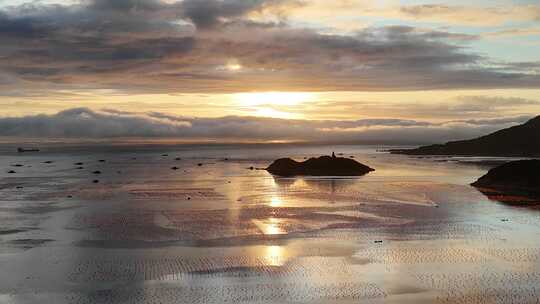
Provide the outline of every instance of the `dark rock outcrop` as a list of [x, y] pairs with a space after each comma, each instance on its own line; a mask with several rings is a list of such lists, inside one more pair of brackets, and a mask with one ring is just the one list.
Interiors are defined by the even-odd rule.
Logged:
[[19, 147], [18, 149], [17, 147], [17, 152], [21, 153], [28, 152], [39, 152], [40, 150], [36, 148], [23, 148]]
[[273, 175], [284, 176], [361, 176], [375, 170], [354, 160], [346, 158], [338, 157], [322, 156], [318, 158], [311, 158], [303, 162], [298, 162], [289, 158], [284, 158], [274, 161], [266, 170]]
[[391, 150], [392, 153], [415, 155], [452, 155], [475, 156], [506, 156], [529, 157], [535, 157], [540, 156], [540, 115], [524, 124], [501, 130], [485, 136], [470, 140], [456, 141], [440, 144], [425, 146], [414, 149], [396, 150]]
[[540, 198], [540, 160], [521, 160], [507, 163], [492, 169], [486, 174], [473, 183], [471, 185], [477, 188], [482, 192], [489, 196], [494, 194], [515, 196], [515, 195], [528, 197], [531, 198]]

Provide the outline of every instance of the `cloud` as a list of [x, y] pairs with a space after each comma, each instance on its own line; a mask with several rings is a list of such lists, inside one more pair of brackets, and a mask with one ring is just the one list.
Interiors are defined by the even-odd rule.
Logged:
[[525, 5], [503, 6], [494, 7], [446, 5], [440, 4], [421, 4], [419, 5], [410, 5], [399, 7], [399, 14], [406, 17], [423, 20], [429, 20], [437, 22], [445, 22], [457, 24], [463, 24], [484, 26], [489, 25], [500, 25], [512, 21], [536, 21], [540, 20], [540, 5]]
[[482, 113], [495, 112], [510, 108], [514, 108], [524, 106], [540, 106], [540, 101], [530, 99], [511, 97], [500, 97], [478, 96], [462, 96], [457, 98], [458, 103], [450, 106], [448, 110], [459, 112], [463, 114], [473, 112]]
[[289, 5], [293, 3], [301, 4], [299, 0], [231, 0], [227, 1], [205, 0], [185, 0], [179, 3], [179, 5], [183, 13], [183, 16], [191, 21], [199, 28], [211, 28], [235, 18], [241, 17], [253, 12], [259, 12], [278, 7], [281, 5], [285, 4]]
[[496, 31], [485, 33], [481, 36], [488, 38], [503, 38], [525, 36], [536, 36], [540, 35], [540, 27], [527, 27], [525, 28], [513, 28]]
[[199, 140], [214, 139], [220, 141], [275, 141], [279, 140], [300, 141], [411, 144], [440, 142], [451, 140], [475, 137], [526, 121], [529, 116], [476, 120], [458, 120], [436, 123], [423, 121], [396, 119], [368, 119], [352, 121], [324, 120], [290, 120], [271, 118], [229, 116], [218, 118], [198, 118], [178, 116], [158, 112], [140, 113], [104, 109], [98, 111], [82, 108], [74, 108], [51, 115], [38, 115], [0, 118], [0, 136], [40, 138], [85, 138], [89, 139], [112, 138], [170, 138], [180, 140]]
[[[540, 18], [540, 4], [528, 4], [510, 3], [506, 1], [492, 1], [484, 3], [471, 2], [458, 4], [454, 2], [446, 1], [453, 4], [446, 4], [441, 1], [432, 3], [436, 1], [414, 1], [423, 3], [416, 4], [409, 1], [338, 0], [334, 1], [318, 0], [303, 1], [304, 5], [290, 8], [291, 18], [297, 21], [308, 20], [313, 20], [330, 27], [343, 25], [340, 30], [353, 30], [362, 25], [360, 18], [366, 16], [380, 18], [427, 23], [435, 23], [447, 25], [473, 26], [478, 27], [499, 26], [514, 23], [537, 22]], [[339, 15], [339, 21], [332, 16]]]
[[[0, 70], [12, 83], [4, 84], [0, 79], [0, 95], [50, 95], [55, 91], [76, 90], [108, 90], [124, 93], [205, 93], [252, 91], [359, 91], [388, 91], [448, 89], [515, 88], [540, 87], [540, 76], [525, 67], [515, 66], [510, 72], [483, 55], [472, 52], [466, 45], [479, 37], [473, 35], [405, 26], [368, 27], [354, 32], [326, 32], [311, 28], [304, 28], [286, 21], [291, 7], [300, 7], [307, 2], [292, 0], [186, 0], [177, 2], [153, 0], [126, 0], [114, 1], [94, 0], [68, 5], [50, 5], [30, 4], [0, 9], [0, 41], [4, 47], [0, 51]], [[254, 18], [256, 14], [274, 16], [279, 20]], [[235, 69], [224, 68], [231, 61], [237, 62]]]
[[4, 118], [0, 119], [1, 136], [53, 137], [84, 137], [91, 138], [114, 137], [153, 137], [178, 136], [183, 130], [191, 127], [190, 123], [185, 121], [174, 121], [130, 113], [107, 110], [101, 111], [94, 111], [84, 108], [76, 108], [60, 112], [54, 115], [41, 115], [29, 116], [18, 118]]
[[441, 97], [431, 94], [429, 101], [415, 101], [416, 96], [400, 97], [397, 101], [390, 95], [383, 99], [370, 100], [369, 97], [360, 97], [360, 99], [344, 100], [320, 99], [297, 105], [277, 105], [265, 104], [260, 106], [271, 108], [277, 111], [306, 116], [311, 118], [328, 119], [334, 119], [338, 118], [349, 119], [355, 115], [366, 115], [370, 117], [383, 117], [391, 115], [402, 118], [427, 118], [431, 120], [462, 120], [484, 118], [494, 118], [504, 116], [519, 116], [529, 113], [540, 113], [540, 100], [526, 98], [482, 95], [460, 95], [449, 97]]

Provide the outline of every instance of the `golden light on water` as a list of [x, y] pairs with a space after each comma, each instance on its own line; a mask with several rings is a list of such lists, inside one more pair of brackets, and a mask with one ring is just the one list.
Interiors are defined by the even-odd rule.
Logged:
[[275, 266], [282, 266], [284, 262], [284, 254], [285, 249], [281, 246], [276, 245], [272, 245], [270, 246], [266, 246], [265, 258], [267, 262], [268, 265]]
[[267, 224], [267, 231], [265, 234], [273, 235], [278, 234], [285, 234], [285, 233], [279, 226], [279, 220], [275, 218], [269, 218], [269, 222]]
[[270, 205], [272, 207], [279, 207], [283, 206], [283, 202], [280, 198], [276, 196], [272, 196], [271, 198]]
[[280, 228], [281, 220], [276, 218], [269, 218], [265, 220], [252, 220], [254, 224], [258, 227], [261, 232], [266, 235], [270, 235], [287, 234], [285, 233], [287, 232]]

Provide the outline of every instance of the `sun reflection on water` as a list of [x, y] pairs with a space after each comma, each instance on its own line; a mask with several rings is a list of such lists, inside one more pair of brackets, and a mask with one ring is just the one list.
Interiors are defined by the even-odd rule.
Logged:
[[275, 266], [282, 266], [284, 263], [284, 253], [285, 249], [280, 246], [276, 245], [266, 246], [265, 258], [266, 260], [268, 265]]
[[253, 220], [253, 222], [260, 230], [263, 234], [267, 235], [271, 235], [286, 234], [286, 231], [283, 230], [280, 225], [281, 224], [281, 220], [276, 218], [269, 218], [265, 220]]
[[270, 206], [273, 207], [279, 207], [283, 206], [283, 201], [281, 200], [282, 199], [276, 196], [272, 196], [274, 197], [271, 197]]

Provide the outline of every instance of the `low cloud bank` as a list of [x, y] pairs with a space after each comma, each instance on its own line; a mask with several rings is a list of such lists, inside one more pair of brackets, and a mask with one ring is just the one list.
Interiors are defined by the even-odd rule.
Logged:
[[451, 140], [472, 138], [524, 122], [532, 116], [523, 116], [489, 119], [467, 120], [456, 120], [438, 123], [400, 119], [366, 119], [350, 121], [326, 120], [292, 120], [272, 118], [231, 116], [216, 118], [198, 118], [178, 116], [155, 112], [139, 113], [106, 109], [96, 110], [85, 108], [74, 108], [51, 115], [44, 114], [29, 116], [0, 118], [0, 136], [37, 138], [86, 138], [90, 139], [103, 138], [172, 138], [184, 140], [263, 141], [279, 140], [299, 141], [409, 144], [432, 143]]

